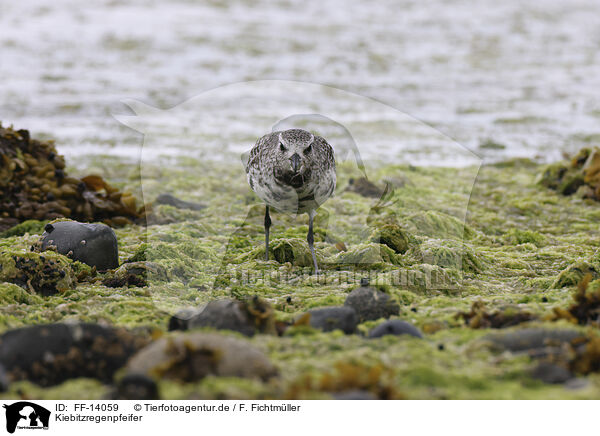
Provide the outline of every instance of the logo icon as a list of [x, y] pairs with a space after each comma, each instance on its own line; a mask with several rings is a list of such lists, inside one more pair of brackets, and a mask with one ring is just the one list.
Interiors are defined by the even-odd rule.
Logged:
[[48, 429], [50, 416], [51, 412], [45, 408], [34, 403], [25, 401], [21, 401], [8, 405], [4, 405], [6, 416], [6, 428], [9, 433], [14, 433], [16, 429]]

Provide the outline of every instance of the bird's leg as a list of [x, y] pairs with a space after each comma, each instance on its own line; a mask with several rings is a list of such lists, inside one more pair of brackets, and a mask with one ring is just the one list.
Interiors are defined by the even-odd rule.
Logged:
[[313, 210], [309, 212], [309, 227], [308, 229], [307, 240], [314, 264], [315, 274], [319, 274], [318, 268], [314, 246], [313, 222], [314, 217], [317, 213]]
[[269, 259], [269, 230], [272, 223], [271, 220], [269, 212], [269, 206], [266, 206], [265, 213], [264, 223], [265, 231], [265, 258], [267, 262]]

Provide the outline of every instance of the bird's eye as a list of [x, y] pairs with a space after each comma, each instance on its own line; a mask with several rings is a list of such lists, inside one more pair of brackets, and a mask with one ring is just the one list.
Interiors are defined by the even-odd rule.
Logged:
[[280, 142], [279, 145], [281, 151], [285, 151], [287, 150], [285, 146], [284, 147], [283, 143]]
[[303, 153], [305, 154], [309, 154], [312, 150], [312, 144], [309, 145], [309, 146], [304, 149]]

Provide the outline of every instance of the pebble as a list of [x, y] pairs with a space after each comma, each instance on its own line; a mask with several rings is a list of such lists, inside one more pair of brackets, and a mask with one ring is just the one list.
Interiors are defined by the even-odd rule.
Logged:
[[198, 332], [179, 332], [156, 340], [133, 356], [127, 366], [128, 374], [140, 374], [167, 379], [189, 382], [200, 380], [207, 376], [255, 378], [265, 380], [277, 375], [277, 370], [264, 353], [244, 340], [216, 333]]
[[44, 251], [53, 245], [60, 254], [66, 255], [72, 259], [96, 268], [101, 271], [118, 268], [118, 245], [115, 233], [109, 226], [99, 223], [83, 223], [75, 221], [61, 221], [47, 224], [40, 239], [33, 247], [39, 251]]
[[263, 300], [258, 298], [254, 298], [249, 300], [243, 301], [228, 299], [210, 301], [203, 309], [184, 309], [173, 316], [169, 322], [169, 328], [175, 330], [190, 330], [195, 328], [210, 327], [220, 330], [230, 330], [238, 332], [246, 336], [252, 336], [258, 332], [267, 333], [275, 333], [275, 321], [271, 306]]
[[389, 320], [380, 324], [374, 328], [369, 332], [369, 338], [377, 338], [388, 335], [410, 335], [415, 337], [422, 338], [423, 336], [420, 330], [411, 324], [407, 322], [399, 320]]
[[347, 297], [343, 306], [351, 307], [355, 310], [361, 323], [370, 320], [375, 320], [381, 318], [388, 318], [393, 315], [398, 315], [400, 310], [399, 306], [390, 296], [379, 290], [368, 286], [362, 286], [353, 290]]
[[347, 334], [351, 334], [355, 333], [358, 322], [358, 317], [355, 310], [352, 307], [344, 306], [338, 307], [328, 307], [313, 309], [309, 310], [310, 318], [309, 322], [311, 327], [327, 332], [338, 329]]

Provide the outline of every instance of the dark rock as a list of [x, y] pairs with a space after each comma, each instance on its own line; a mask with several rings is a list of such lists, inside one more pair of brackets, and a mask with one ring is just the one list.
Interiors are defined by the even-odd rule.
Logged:
[[487, 335], [484, 339], [490, 342], [493, 347], [514, 352], [525, 352], [530, 351], [537, 355], [543, 355], [548, 353], [552, 353], [553, 349], [557, 349], [566, 344], [583, 335], [575, 330], [568, 330], [564, 329], [558, 330], [553, 330], [538, 328], [526, 328], [502, 334], [493, 334]]
[[374, 394], [368, 391], [360, 390], [348, 390], [350, 391], [345, 391], [334, 394], [333, 398], [337, 400], [375, 400], [378, 398]]
[[235, 300], [217, 300], [209, 302], [201, 312], [189, 320], [188, 325], [189, 329], [204, 327], [212, 327], [218, 329], [236, 331], [250, 337], [255, 334], [256, 329], [251, 319], [242, 302]]
[[156, 400], [160, 399], [159, 396], [158, 388], [154, 380], [147, 376], [142, 374], [127, 374], [118, 382], [115, 390], [110, 399], [117, 400]]
[[569, 370], [562, 366], [549, 362], [540, 362], [533, 370], [531, 374], [532, 378], [540, 380], [546, 383], [553, 384], [560, 384], [565, 382], [573, 378], [573, 374]]
[[35, 251], [44, 251], [54, 246], [59, 253], [86, 264], [95, 267], [100, 271], [118, 268], [118, 245], [115, 233], [109, 226], [99, 223], [88, 224], [75, 221], [60, 221], [45, 225], [45, 230], [40, 239], [34, 246]]
[[418, 328], [407, 322], [399, 320], [388, 320], [374, 328], [369, 332], [369, 338], [376, 338], [381, 337], [387, 335], [403, 335], [405, 334], [420, 338], [424, 337]]
[[169, 331], [181, 330], [182, 331], [189, 330], [189, 322], [191, 318], [198, 315], [201, 310], [194, 308], [185, 308], [178, 311], [170, 318], [168, 326]]
[[10, 384], [7, 372], [6, 371], [2, 365], [0, 365], [0, 392], [4, 392], [7, 391]]
[[19, 380], [28, 380], [43, 386], [51, 386], [72, 378], [84, 377], [93, 378], [106, 382], [111, 381], [115, 371], [122, 367], [136, 351], [147, 344], [147, 339], [135, 336], [123, 329], [119, 329], [93, 324], [48, 324], [27, 327], [9, 331], [0, 336], [0, 365], [4, 367], [11, 382]]
[[206, 208], [206, 206], [202, 204], [191, 202], [185, 201], [177, 198], [170, 194], [166, 193], [164, 194], [160, 194], [156, 199], [155, 204], [163, 204], [172, 206], [181, 209], [186, 209], [193, 210], [197, 211]]
[[159, 378], [189, 382], [197, 381], [207, 376], [256, 378], [265, 380], [277, 374], [277, 370], [263, 353], [246, 341], [217, 333], [195, 332], [182, 332], [169, 335], [155, 341], [140, 351], [128, 362], [127, 369], [129, 374], [142, 374]]
[[350, 179], [349, 182], [348, 190], [356, 193], [364, 197], [379, 198], [384, 194], [384, 190], [380, 188], [376, 185], [367, 179], [363, 177], [356, 179]]
[[247, 336], [253, 336], [256, 332], [269, 333], [275, 333], [275, 325], [273, 311], [270, 305], [263, 300], [258, 298], [254, 298], [246, 301], [231, 300], [227, 299], [211, 301], [205, 307], [194, 314], [186, 313], [192, 316], [187, 319], [180, 319], [181, 313], [177, 318], [170, 321], [170, 326], [175, 327], [181, 327], [178, 329], [190, 330], [195, 328], [210, 327], [221, 330], [230, 330], [239, 332]]
[[356, 312], [360, 322], [382, 318], [389, 318], [390, 316], [399, 314], [399, 305], [388, 295], [372, 287], [359, 287], [351, 292], [345, 300], [344, 306], [352, 307]]
[[341, 307], [326, 307], [309, 310], [310, 318], [309, 323], [311, 327], [327, 332], [338, 329], [347, 334], [355, 333], [358, 322], [358, 317], [353, 307], [343, 306]]

